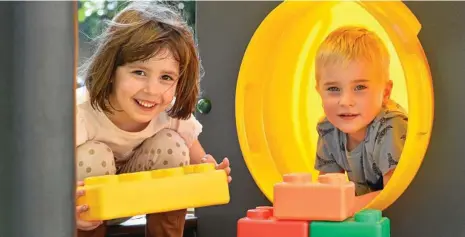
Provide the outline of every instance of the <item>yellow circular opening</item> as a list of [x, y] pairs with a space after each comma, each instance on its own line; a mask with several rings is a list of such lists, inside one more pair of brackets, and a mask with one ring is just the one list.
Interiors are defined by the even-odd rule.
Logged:
[[430, 139], [433, 117], [433, 94], [431, 77], [427, 61], [417, 35], [421, 26], [415, 17], [402, 2], [372, 2], [352, 1], [336, 2], [286, 1], [281, 4], [268, 15], [255, 32], [245, 53], [239, 74], [236, 92], [236, 122], [240, 144], [246, 164], [256, 183], [269, 200], [273, 202], [273, 185], [282, 181], [282, 175], [295, 172], [307, 172], [316, 173], [313, 167], [315, 158], [317, 136], [316, 123], [324, 115], [321, 104], [321, 100], [315, 89], [315, 80], [313, 70], [316, 49], [328, 33], [340, 26], [354, 24], [364, 26], [374, 31], [383, 39], [391, 54], [391, 78], [394, 83], [392, 98], [406, 108], [409, 114], [409, 122], [406, 142], [398, 165], [389, 183], [384, 189], [366, 208], [384, 209], [397, 199], [409, 185], [421, 164]]

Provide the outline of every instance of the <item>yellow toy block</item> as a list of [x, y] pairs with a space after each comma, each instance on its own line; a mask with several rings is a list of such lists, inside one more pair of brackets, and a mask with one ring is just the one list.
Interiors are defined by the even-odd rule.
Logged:
[[224, 170], [216, 170], [213, 164], [200, 164], [168, 169], [149, 171], [116, 175], [110, 175], [94, 177], [90, 177], [84, 180], [85, 195], [77, 200], [78, 205], [88, 204], [89, 210], [82, 214], [81, 219], [89, 221], [94, 220], [107, 220], [124, 217], [177, 210], [182, 209], [227, 204], [230, 200], [227, 176]]

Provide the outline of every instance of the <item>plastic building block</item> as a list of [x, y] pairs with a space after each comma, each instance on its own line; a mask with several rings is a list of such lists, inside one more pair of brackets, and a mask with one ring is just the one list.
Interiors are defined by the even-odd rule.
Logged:
[[338, 221], [342, 221], [352, 216], [354, 212], [355, 198], [355, 184], [347, 180], [345, 175], [341, 173], [320, 175], [317, 182], [312, 182], [311, 178], [311, 174], [305, 173], [292, 174], [284, 175], [284, 182], [274, 185], [274, 216], [279, 219], [296, 220], [307, 220]]
[[247, 217], [241, 218], [238, 222], [237, 237], [308, 237], [309, 226], [307, 221], [302, 221], [285, 220], [281, 221], [273, 217], [273, 207], [257, 207], [256, 209], [252, 209], [247, 211]]
[[387, 217], [382, 217], [381, 211], [377, 210], [363, 210], [357, 213], [356, 213], [354, 217], [350, 218], [343, 222], [325, 222], [315, 221], [310, 224], [310, 236], [313, 237], [342, 237], [340, 236], [349, 237], [390, 237], [390, 221]]
[[80, 215], [83, 220], [106, 220], [145, 214], [164, 212], [182, 209], [224, 204], [229, 203], [230, 198], [229, 193], [229, 188], [226, 173], [222, 170], [216, 170], [213, 164], [201, 164], [175, 168], [107, 176], [91, 177], [84, 180], [85, 195], [77, 200], [78, 205], [87, 204], [90, 210]]

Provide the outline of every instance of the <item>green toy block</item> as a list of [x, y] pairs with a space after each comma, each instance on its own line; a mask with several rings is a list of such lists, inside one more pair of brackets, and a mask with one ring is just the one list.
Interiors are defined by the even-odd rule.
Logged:
[[382, 217], [381, 211], [377, 210], [363, 210], [357, 213], [353, 217], [341, 222], [317, 221], [312, 221], [309, 226], [310, 237], [390, 237], [390, 221], [387, 217]]

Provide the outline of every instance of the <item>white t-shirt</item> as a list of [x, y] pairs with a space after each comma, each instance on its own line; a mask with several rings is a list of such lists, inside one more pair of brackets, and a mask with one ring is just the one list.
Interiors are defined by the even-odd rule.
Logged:
[[113, 123], [109, 119], [102, 111], [98, 111], [93, 109], [88, 99], [88, 95], [84, 88], [80, 88], [76, 92], [77, 109], [76, 114], [76, 147], [81, 145], [90, 140], [103, 142], [112, 149], [117, 163], [127, 160], [133, 153], [134, 148], [138, 147], [145, 139], [153, 136], [162, 129], [167, 128], [177, 131], [184, 139], [189, 148], [193, 141], [197, 140], [202, 130], [202, 126], [193, 115], [188, 120], [181, 120], [169, 117], [165, 111], [153, 119], [145, 129], [139, 132], [128, 132], [120, 129]]

